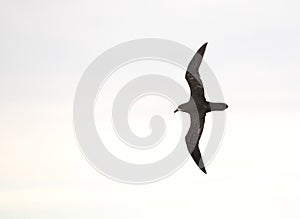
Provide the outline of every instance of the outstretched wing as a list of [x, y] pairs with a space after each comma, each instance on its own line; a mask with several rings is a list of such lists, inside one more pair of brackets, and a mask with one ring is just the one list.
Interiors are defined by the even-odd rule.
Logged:
[[203, 84], [200, 77], [199, 72], [199, 68], [202, 62], [204, 54], [206, 49], [207, 43], [205, 43], [197, 52], [192, 59], [189, 64], [187, 69], [185, 77], [189, 85], [191, 91], [191, 95], [193, 98], [204, 102], [205, 100], [205, 98]]
[[206, 171], [202, 158], [199, 148], [198, 144], [203, 131], [205, 120], [205, 115], [201, 116], [196, 112], [190, 114], [191, 123], [190, 128], [185, 138], [188, 149], [193, 159], [200, 169], [206, 174]]

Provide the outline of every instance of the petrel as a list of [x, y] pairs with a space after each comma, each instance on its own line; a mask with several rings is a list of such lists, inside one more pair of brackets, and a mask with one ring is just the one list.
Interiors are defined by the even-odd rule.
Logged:
[[192, 157], [195, 162], [198, 166], [205, 174], [207, 173], [205, 168], [199, 148], [198, 144], [204, 127], [206, 113], [213, 111], [222, 111], [229, 107], [224, 103], [216, 103], [208, 102], [205, 97], [203, 84], [200, 78], [199, 71], [198, 71], [204, 55], [206, 49], [207, 43], [205, 43], [197, 52], [189, 63], [185, 76], [190, 88], [191, 94], [190, 100], [186, 103], [179, 105], [177, 109], [174, 112], [180, 111], [188, 113], [190, 116], [191, 124], [188, 132], [185, 138], [188, 150]]

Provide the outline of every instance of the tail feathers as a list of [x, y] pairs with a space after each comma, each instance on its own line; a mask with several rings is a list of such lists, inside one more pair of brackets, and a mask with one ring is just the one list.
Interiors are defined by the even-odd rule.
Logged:
[[193, 159], [200, 169], [206, 174], [207, 174], [202, 158], [200, 151], [198, 147], [195, 147], [195, 148], [191, 155]]
[[222, 111], [228, 108], [228, 105], [224, 103], [214, 103], [210, 102], [209, 104], [210, 106], [210, 110], [213, 111]]

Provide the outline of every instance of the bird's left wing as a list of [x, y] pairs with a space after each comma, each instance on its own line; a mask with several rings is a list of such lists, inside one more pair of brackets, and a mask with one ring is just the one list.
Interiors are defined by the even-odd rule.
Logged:
[[206, 171], [199, 148], [198, 144], [203, 131], [205, 120], [205, 115], [199, 115], [198, 112], [195, 112], [190, 114], [190, 116], [191, 124], [188, 132], [185, 138], [188, 149], [193, 159], [200, 169], [206, 174]]
[[204, 54], [206, 49], [207, 43], [204, 44], [204, 45], [200, 47], [200, 48], [194, 56], [190, 62], [187, 69], [185, 77], [189, 85], [191, 91], [191, 95], [192, 97], [202, 101], [205, 101], [205, 98], [203, 85], [199, 72], [199, 68], [202, 62]]

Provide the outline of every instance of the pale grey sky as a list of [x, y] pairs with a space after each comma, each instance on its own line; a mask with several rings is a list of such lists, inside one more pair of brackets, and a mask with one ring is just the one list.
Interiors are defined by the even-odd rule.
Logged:
[[[177, 0], [148, 0], [74, 1], [0, 0], [0, 107], [0, 218], [115, 218], [119, 217], [130, 218], [194, 217], [215, 218], [299, 218], [298, 201], [300, 197], [299, 185], [300, 177], [298, 155], [300, 151], [297, 131], [300, 118], [299, 76], [300, 28], [299, 1], [257, 0], [252, 1], [238, 0], [221, 1]], [[81, 76], [89, 64], [105, 50], [125, 41], [148, 37], [163, 38], [179, 42], [195, 50], [205, 42], [209, 42], [205, 58], [217, 77], [228, 105], [226, 132], [220, 152], [209, 167], [209, 174], [205, 177], [195, 167], [191, 160], [171, 177], [152, 185], [138, 186], [125, 185], [110, 180], [96, 172], [81, 155], [73, 132], [72, 119], [72, 107], [75, 89]]]

